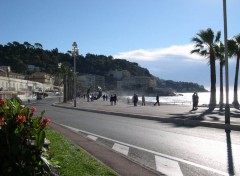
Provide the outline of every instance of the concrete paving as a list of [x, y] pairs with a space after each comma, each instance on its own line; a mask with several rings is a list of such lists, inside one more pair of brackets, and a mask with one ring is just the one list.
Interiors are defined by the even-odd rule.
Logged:
[[230, 124], [225, 124], [225, 111], [220, 111], [219, 108], [215, 108], [213, 111], [209, 111], [207, 107], [200, 107], [196, 110], [192, 111], [192, 107], [185, 105], [176, 105], [162, 104], [159, 106], [154, 106], [153, 103], [147, 103], [146, 107], [139, 104], [135, 108], [132, 103], [128, 104], [126, 100], [119, 100], [115, 105], [111, 105], [109, 101], [103, 101], [102, 99], [96, 100], [92, 102], [88, 102], [83, 99], [77, 99], [77, 106], [73, 107], [73, 102], [63, 103], [55, 103], [54, 106], [66, 108], [86, 111], [100, 113], [115, 115], [125, 116], [135, 118], [154, 120], [163, 122], [168, 123], [173, 123], [177, 125], [186, 126], [201, 126], [217, 128], [223, 129], [227, 129], [240, 131], [240, 109], [230, 108]]

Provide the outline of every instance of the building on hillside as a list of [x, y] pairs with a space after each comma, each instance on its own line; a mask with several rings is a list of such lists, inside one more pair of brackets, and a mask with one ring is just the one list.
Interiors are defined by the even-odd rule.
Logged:
[[[8, 66], [0, 66], [0, 98], [10, 98], [13, 96], [11, 95], [16, 95], [21, 98], [24, 99], [34, 95], [35, 92], [43, 92], [54, 89], [54, 85], [52, 83], [53, 79], [49, 76], [46, 76], [46, 74], [32, 74], [36, 77], [29, 77], [34, 80], [30, 80], [24, 78], [26, 76], [12, 72], [11, 73], [11, 68]], [[43, 75], [44, 79], [43, 83], [39, 82], [42, 78], [38, 78], [42, 75]], [[59, 90], [62, 90], [62, 87], [60, 87]], [[37, 78], [35, 79], [32, 78]]]
[[40, 67], [38, 67], [34, 65], [29, 65], [27, 66], [28, 70], [28, 71], [35, 72], [39, 72], [40, 71]]
[[89, 74], [85, 75], [77, 76], [77, 82], [79, 82], [79, 83], [84, 90], [86, 90], [91, 87], [94, 89], [96, 89], [99, 85], [103, 90], [105, 87], [105, 78], [104, 76], [96, 75]]
[[48, 86], [47, 90], [49, 90], [47, 91], [54, 90], [54, 79], [55, 81], [54, 77], [53, 77], [46, 73], [42, 72], [36, 72], [27, 77], [27, 81], [28, 80], [41, 83], [48, 85], [47, 88]]
[[0, 66], [0, 76], [11, 78], [22, 79], [26, 78], [24, 77], [26, 76], [17, 73], [11, 72], [11, 67], [9, 66]]
[[117, 80], [122, 80], [123, 78], [127, 78], [131, 76], [131, 73], [127, 70], [110, 70], [107, 75], [110, 76], [111, 76]]
[[121, 81], [117, 81], [117, 88], [120, 90], [125, 89], [142, 90], [147, 90], [149, 88], [156, 88], [157, 84], [156, 85], [156, 80], [150, 77], [144, 76], [135, 76], [133, 77], [125, 78]]
[[33, 96], [34, 92], [43, 92], [51, 87], [48, 85], [41, 83], [27, 80], [15, 78], [3, 76], [0, 76], [0, 98], [9, 98], [13, 95], [16, 95], [23, 99], [29, 97], [29, 96]]
[[11, 72], [11, 67], [9, 66], [0, 66], [0, 71], [5, 73], [10, 72]]

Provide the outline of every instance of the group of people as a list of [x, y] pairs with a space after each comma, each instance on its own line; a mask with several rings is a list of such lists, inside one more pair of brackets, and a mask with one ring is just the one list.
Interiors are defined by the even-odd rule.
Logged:
[[118, 101], [116, 94], [112, 95], [111, 93], [110, 98], [110, 104], [112, 105], [116, 105], [117, 99]]
[[108, 101], [108, 96], [109, 95], [105, 94], [101, 97], [103, 97], [103, 101]]
[[[192, 110], [196, 110], [198, 109], [198, 105], [199, 99], [197, 92], [194, 92], [192, 96]], [[112, 105], [116, 105], [117, 99], [117, 98], [116, 94], [111, 94], [110, 97], [110, 104]], [[139, 99], [137, 94], [135, 93], [132, 98], [132, 103], [133, 101], [134, 106], [137, 106]], [[159, 106], [160, 106], [159, 95], [156, 95], [156, 103], [155, 101], [154, 106], [158, 105]], [[146, 102], [145, 104], [145, 97], [146, 96], [142, 95], [142, 102], [141, 100], [142, 106], [145, 106]], [[104, 101], [108, 101], [108, 95], [104, 95], [102, 96]], [[127, 99], [128, 105], [130, 102], [130, 98]], [[84, 100], [85, 98], [86, 94], [85, 96], [84, 94]], [[89, 97], [94, 97], [93, 95]]]
[[[137, 106], [138, 100], [138, 95], [136, 94], [134, 94], [132, 98], [132, 100], [134, 104], [134, 106]], [[159, 95], [157, 95], [156, 98], [156, 103], [154, 103], [154, 107], [157, 103], [158, 105], [159, 106], [160, 106], [159, 97]], [[146, 96], [142, 95], [142, 106], [145, 106], [145, 97]], [[128, 105], [130, 103], [128, 98]]]

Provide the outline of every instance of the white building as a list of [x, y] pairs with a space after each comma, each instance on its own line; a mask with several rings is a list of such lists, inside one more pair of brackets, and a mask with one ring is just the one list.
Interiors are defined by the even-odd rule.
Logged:
[[33, 96], [33, 93], [36, 92], [48, 90], [52, 87], [52, 85], [46, 84], [41, 83], [27, 80], [15, 78], [0, 76], [0, 98], [9, 98], [13, 95], [16, 95], [22, 99], [25, 99], [29, 97]]

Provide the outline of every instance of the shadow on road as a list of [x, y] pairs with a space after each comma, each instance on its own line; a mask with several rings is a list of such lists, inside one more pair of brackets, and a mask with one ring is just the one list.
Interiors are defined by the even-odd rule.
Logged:
[[228, 164], [227, 162], [228, 167], [228, 171], [229, 175], [235, 175], [234, 166], [233, 158], [232, 153], [231, 137], [230, 132], [231, 134], [231, 130], [225, 130], [226, 134], [226, 138], [227, 150]]
[[[181, 113], [172, 113], [168, 114], [170, 119], [172, 119], [172, 121], [165, 123], [172, 123], [179, 127], [181, 126], [185, 126], [187, 125], [183, 123], [179, 123], [177, 120], [196, 120], [196, 122], [199, 121], [203, 121], [207, 119], [208, 121], [215, 122], [219, 122], [224, 118], [225, 112], [225, 111], [218, 110], [215, 108], [216, 109], [196, 110], [190, 110], [189, 112]], [[239, 114], [239, 110], [232, 110], [230, 116], [232, 118], [240, 118]], [[189, 126], [186, 127], [194, 127], [199, 126], [196, 124], [195, 126], [194, 123]], [[176, 120], [175, 122], [174, 119], [176, 119]]]
[[174, 119], [179, 120], [179, 119], [182, 120], [192, 120], [201, 121], [205, 120], [204, 117], [205, 116], [211, 114], [211, 115], [207, 117], [209, 117], [213, 120], [211, 121], [219, 121], [219, 118], [215, 116], [217, 113], [218, 112], [213, 112], [213, 110], [208, 109], [200, 112], [196, 110], [191, 110], [188, 112], [187, 113], [169, 114], [167, 114], [171, 116], [168, 118], [172, 119], [171, 123], [175, 124], [175, 126], [180, 127], [182, 126], [192, 128], [197, 126], [199, 125], [194, 125], [194, 124], [187, 126], [189, 125], [179, 123], [179, 121], [174, 121]]

